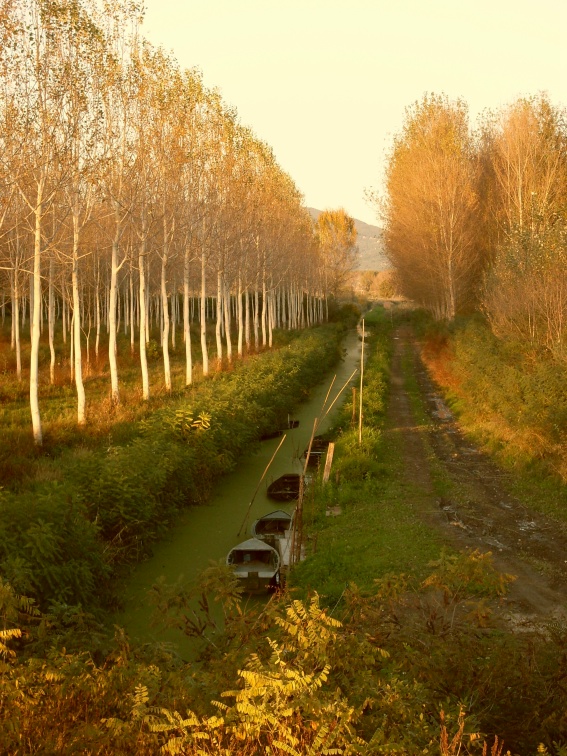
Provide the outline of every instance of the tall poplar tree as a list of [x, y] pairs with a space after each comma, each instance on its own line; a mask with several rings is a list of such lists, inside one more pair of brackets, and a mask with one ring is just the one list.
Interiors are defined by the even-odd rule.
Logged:
[[336, 298], [352, 279], [358, 261], [357, 232], [354, 220], [342, 207], [338, 209], [327, 209], [320, 213], [315, 223], [315, 230], [320, 252], [320, 258], [323, 268], [327, 291]]
[[467, 108], [462, 101], [451, 102], [446, 96], [429, 95], [408, 109], [402, 131], [395, 139], [386, 175], [385, 230], [386, 251], [398, 275], [403, 294], [430, 310], [438, 318], [451, 318], [474, 302], [484, 262], [478, 236], [478, 164], [474, 145], [469, 129]]

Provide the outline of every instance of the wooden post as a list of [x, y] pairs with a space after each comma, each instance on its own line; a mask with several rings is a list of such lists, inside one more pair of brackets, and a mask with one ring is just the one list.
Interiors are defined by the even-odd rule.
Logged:
[[284, 434], [266, 467], [257, 485], [247, 509], [245, 517], [239, 530], [236, 537], [239, 537], [242, 530], [245, 527], [249, 513], [260, 486], [266, 475], [279, 450], [283, 444], [286, 439], [286, 434]]
[[363, 385], [364, 363], [364, 355], [365, 333], [365, 322], [363, 318], [362, 323], [362, 341], [361, 354], [360, 377], [360, 385], [359, 408], [359, 446], [362, 442], [362, 432], [363, 410]]
[[328, 447], [326, 458], [325, 466], [323, 476], [323, 483], [325, 483], [329, 480], [332, 463], [334, 453], [335, 443], [331, 442]]
[[296, 564], [301, 561], [301, 557], [303, 522], [303, 509], [304, 487], [304, 476], [301, 474], [300, 479], [299, 495], [294, 517], [294, 526], [292, 534], [292, 544], [290, 558], [291, 564]]
[[353, 430], [356, 424], [356, 403], [357, 405], [356, 398], [357, 389], [354, 385], [352, 388], [352, 421], [351, 419]]

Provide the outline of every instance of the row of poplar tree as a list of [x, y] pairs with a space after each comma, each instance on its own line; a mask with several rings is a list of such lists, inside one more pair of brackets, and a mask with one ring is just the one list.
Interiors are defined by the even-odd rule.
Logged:
[[383, 207], [387, 251], [397, 273], [397, 284], [402, 293], [429, 309], [438, 319], [452, 319], [455, 315], [481, 306], [496, 334], [542, 349], [560, 359], [567, 358], [567, 110], [553, 105], [545, 94], [520, 99], [498, 111], [484, 113], [476, 129], [471, 129], [466, 103], [430, 94], [406, 110], [405, 125], [394, 141], [388, 163], [386, 197]]
[[98, 348], [101, 330], [107, 333], [112, 399], [119, 403], [117, 332], [121, 319], [139, 352], [144, 399], [150, 395], [147, 355], [151, 321], [159, 325], [166, 389], [171, 390], [169, 345], [181, 323], [186, 353], [186, 384], [192, 382], [191, 319], [199, 320], [203, 374], [209, 373], [208, 321], [216, 324], [216, 359], [232, 356], [231, 332], [240, 354], [253, 343], [269, 345], [273, 326], [301, 327], [322, 320], [329, 272], [321, 262], [322, 251], [298, 189], [277, 164], [269, 147], [239, 123], [235, 111], [223, 102], [218, 92], [206, 89], [197, 70], [182, 70], [172, 57], [151, 46], [140, 34], [143, 13], [140, 4], [126, 0], [4, 0], [0, 5], [0, 287], [3, 311], [12, 314], [12, 341], [17, 354], [17, 372], [21, 376], [20, 332], [22, 315], [29, 318], [31, 346], [30, 399], [35, 443], [42, 444], [38, 386], [40, 335], [46, 331], [51, 353], [51, 382], [54, 378], [56, 322], [70, 332], [80, 425], [86, 421], [82, 368], [85, 337]]

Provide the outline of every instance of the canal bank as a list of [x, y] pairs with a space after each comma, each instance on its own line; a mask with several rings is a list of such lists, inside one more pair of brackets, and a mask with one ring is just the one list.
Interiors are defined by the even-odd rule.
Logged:
[[[321, 416], [321, 410], [334, 378], [330, 396], [333, 400], [359, 365], [361, 343], [355, 331], [345, 337], [343, 359], [330, 374], [323, 377], [320, 384], [311, 391], [310, 398], [295, 410], [292, 418], [299, 421], [298, 427], [286, 430], [286, 437], [267, 474], [254, 497], [258, 482], [282, 439], [277, 438], [261, 442], [252, 453], [240, 459], [235, 469], [219, 481], [209, 502], [205, 505], [190, 508], [181, 514], [177, 524], [167, 539], [156, 545], [151, 558], [135, 567], [123, 586], [124, 609], [113, 621], [125, 629], [134, 642], [168, 642], [176, 645], [182, 657], [186, 659], [195, 643], [180, 632], [151, 626], [152, 611], [147, 594], [153, 584], [162, 576], [167, 583], [173, 583], [182, 576], [192, 582], [212, 562], [224, 561], [230, 549], [250, 536], [250, 528], [256, 519], [273, 510], [282, 508], [292, 512], [293, 505], [282, 505], [269, 499], [267, 495], [267, 486], [274, 480], [286, 473], [300, 473], [303, 468], [302, 454], [308, 445], [315, 419]], [[329, 414], [320, 420], [317, 433], [322, 433], [328, 428], [340, 403], [340, 398]]]

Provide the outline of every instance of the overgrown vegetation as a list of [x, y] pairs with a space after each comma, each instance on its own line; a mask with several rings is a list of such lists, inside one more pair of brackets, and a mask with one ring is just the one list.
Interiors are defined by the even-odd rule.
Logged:
[[[375, 314], [366, 321], [373, 333], [366, 370], [365, 420], [362, 445], [352, 427], [352, 405], [346, 404], [337, 428], [336, 477], [325, 487], [315, 485], [315, 497], [306, 503], [306, 515], [313, 511], [309, 557], [294, 574], [289, 593], [274, 596], [264, 605], [243, 603], [238, 582], [225, 567], [209, 567], [190, 592], [182, 586], [155, 585], [152, 600], [162, 619], [204, 639], [199, 661], [187, 666], [165, 645], [132, 648], [120, 629], [111, 640], [94, 618], [79, 608], [55, 601], [47, 615], [36, 616], [33, 602], [22, 598], [7, 582], [0, 583], [0, 691], [3, 750], [13, 754], [42, 753], [153, 754], [157, 753], [298, 756], [326, 754], [443, 754], [503, 754], [506, 748], [524, 756], [567, 753], [567, 696], [564, 689], [567, 628], [557, 623], [517, 637], [501, 631], [492, 611], [505, 593], [509, 578], [493, 570], [489, 556], [474, 552], [463, 555], [440, 551], [425, 529], [416, 528], [411, 510], [412, 497], [420, 492], [401, 485], [394, 437], [384, 420], [389, 356], [388, 322]], [[158, 434], [173, 420], [174, 434], [208, 438], [203, 412], [180, 418], [164, 411], [150, 421]], [[211, 606], [221, 604], [224, 623], [221, 628]], [[342, 507], [339, 518], [324, 517], [326, 508]], [[201, 599], [195, 616], [195, 597]]]
[[55, 459], [42, 458], [41, 476], [11, 490], [0, 492], [0, 571], [16, 591], [35, 598], [44, 610], [52, 600], [92, 608], [102, 601], [112, 599], [112, 577], [119, 564], [141, 558], [151, 547], [152, 542], [165, 533], [179, 509], [205, 501], [214, 480], [232, 468], [238, 456], [265, 432], [278, 427], [287, 417], [288, 412], [339, 358], [340, 327], [328, 326], [297, 337], [280, 350], [250, 358], [227, 373], [221, 373], [174, 398], [133, 426], [121, 442], [62, 450]]
[[[101, 641], [100, 630], [88, 616], [48, 616], [34, 622], [27, 603], [2, 584], [0, 609], [5, 627], [1, 640], [11, 652], [22, 627], [35, 654], [26, 659], [18, 653], [2, 662], [2, 686], [3, 746], [9, 753], [70, 753], [88, 749], [101, 754], [151, 754], [159, 751], [183, 754], [366, 754], [489, 753], [482, 748], [483, 739], [494, 742], [493, 731], [504, 735], [516, 753], [535, 754], [538, 741], [546, 741], [554, 754], [566, 753], [551, 742], [566, 734], [565, 695], [560, 682], [565, 672], [556, 655], [565, 645], [565, 628], [549, 626], [545, 637], [512, 638], [490, 627], [488, 602], [503, 594], [506, 580], [492, 569], [486, 556], [475, 553], [461, 557], [444, 555], [432, 565], [424, 581], [405, 575], [377, 578], [371, 591], [363, 592], [351, 583], [334, 610], [324, 610], [316, 593], [304, 600], [278, 596], [262, 608], [245, 610], [225, 568], [218, 568], [217, 592], [208, 594], [225, 605], [226, 633], [218, 633], [197, 667], [184, 665], [166, 648], [131, 649], [120, 631], [112, 641]], [[71, 637], [84, 643], [90, 632], [89, 652], [74, 651], [62, 645]], [[200, 589], [211, 591], [215, 582], [209, 569]], [[503, 753], [496, 744], [491, 753]]]
[[458, 321], [449, 328], [428, 323], [422, 327], [425, 359], [435, 378], [448, 392], [449, 401], [469, 431], [504, 464], [523, 474], [527, 486], [530, 474], [541, 483], [543, 477], [554, 492], [551, 498], [548, 493], [541, 499], [547, 499], [545, 507], [548, 512], [562, 519], [567, 517], [567, 493], [564, 485], [567, 480], [567, 395], [565, 391], [565, 368], [563, 363], [546, 354], [534, 355], [532, 351], [519, 343], [496, 338], [485, 320], [478, 318]]

